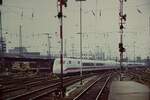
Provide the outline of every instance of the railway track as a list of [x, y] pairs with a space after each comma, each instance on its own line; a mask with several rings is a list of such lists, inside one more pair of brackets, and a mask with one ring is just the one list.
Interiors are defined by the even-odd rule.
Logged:
[[137, 71], [138, 72], [134, 71], [136, 72], [129, 72], [128, 75], [129, 77], [130, 75], [131, 79], [141, 83], [144, 84], [148, 85], [150, 88], [150, 80], [149, 76], [150, 74], [143, 72], [145, 71], [139, 71], [141, 72]]
[[39, 80], [44, 79], [46, 79], [50, 77], [47, 75], [45, 76], [36, 76], [30, 77], [32, 76], [28, 77], [20, 78], [16, 78], [12, 79], [14, 78], [10, 79], [9, 78], [6, 80], [4, 80], [0, 82], [0, 84], [8, 85], [11, 84], [16, 84], [21, 81], [23, 81], [27, 83], [27, 82], [31, 82], [37, 80], [41, 79]]
[[[54, 80], [56, 81], [43, 82], [45, 81], [41, 82], [41, 84], [40, 85], [36, 83], [36, 82], [32, 84], [31, 82], [30, 85], [30, 89], [29, 91], [25, 91], [27, 90], [23, 88], [19, 88], [13, 91], [13, 88], [12, 90], [3, 92], [4, 93], [3, 96], [4, 99], [15, 100], [27, 100], [33, 98], [31, 99], [35, 99], [41, 97], [41, 96], [46, 94], [49, 93], [54, 92], [60, 85], [60, 80]], [[73, 76], [71, 77], [66, 77], [65, 76], [64, 81], [65, 84], [63, 85], [69, 85], [74, 83], [75, 82], [80, 80], [79, 76]], [[84, 78], [91, 76], [92, 75], [85, 75]], [[7, 96], [8, 94], [10, 95], [8, 96]], [[11, 92], [9, 93], [6, 92]], [[6, 94], [6, 96], [4, 95]]]
[[[21, 86], [15, 87], [8, 89], [4, 90], [6, 89], [2, 90], [3, 99], [4, 98], [8, 98], [16, 96], [20, 94], [24, 94], [29, 92], [32, 91], [33, 91], [38, 88], [42, 88], [48, 86], [52, 84], [54, 84], [60, 81], [59, 79], [54, 79], [56, 80], [45, 80], [37, 81], [30, 83], [24, 84]], [[71, 77], [64, 77], [64, 79], [68, 79]]]
[[26, 77], [13, 77], [9, 76], [4, 79], [2, 78], [1, 77], [0, 84], [6, 85], [19, 83], [17, 82], [21, 81], [24, 81], [25, 82], [29, 80], [30, 79], [35, 80], [33, 79], [45, 78], [42, 76], [32, 76], [28, 77], [30, 76]]
[[[42, 94], [36, 96], [32, 96], [31, 100], [32, 99], [33, 100], [46, 100], [46, 98], [50, 98], [47, 100], [49, 100], [52, 95], [52, 93], [55, 93], [56, 91], [59, 92], [58, 89], [60, 87], [60, 83], [58, 87], [57, 85], [56, 89], [55, 87], [51, 88], [51, 90], [46, 91], [42, 92]], [[80, 78], [75, 78], [77, 79], [73, 79], [64, 81], [64, 88], [70, 85], [75, 83], [76, 82], [80, 81]], [[85, 76], [84, 78], [86, 78]]]
[[82, 92], [73, 99], [73, 100], [106, 100], [104, 98], [102, 99], [102, 95], [104, 91], [104, 90], [106, 87], [108, 83], [111, 78], [111, 74], [107, 75], [109, 74], [105, 75], [103, 75], [101, 76], [88, 87]]
[[40, 77], [38, 78], [28, 79], [27, 81], [27, 78], [24, 82], [24, 80], [19, 80], [16, 84], [16, 80], [14, 84], [4, 85], [1, 86], [0, 90], [1, 90], [3, 94], [11, 94], [11, 92], [19, 90], [28, 88], [29, 87], [37, 86], [42, 85], [42, 84], [48, 82], [46, 83], [54, 82], [57, 80], [52, 80], [47, 77]]
[[31, 84], [35, 82], [41, 82], [39, 81], [49, 80], [49, 77], [48, 76], [44, 77], [36, 76], [38, 77], [34, 77], [26, 78], [17, 79], [11, 80], [13, 79], [9, 80], [6, 80], [0, 83], [1, 85], [1, 86], [0, 90], [6, 92], [12, 91], [22, 88], [26, 85], [31, 83]]
[[34, 80], [30, 80], [23, 82], [19, 82], [16, 84], [9, 85], [2, 88], [1, 89], [2, 91], [6, 93], [7, 92], [9, 92], [21, 89], [28, 87], [37, 86], [43, 84], [43, 82], [46, 83], [47, 81], [47, 83], [51, 82], [55, 82], [58, 80], [54, 79], [56, 80], [52, 80], [47, 78], [41, 78]]

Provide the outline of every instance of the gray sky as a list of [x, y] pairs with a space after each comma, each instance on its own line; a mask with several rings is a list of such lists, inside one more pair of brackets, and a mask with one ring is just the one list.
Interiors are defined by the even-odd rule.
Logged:
[[[56, 0], [4, 0], [4, 4], [1, 8], [2, 12], [3, 32], [9, 31], [6, 36], [8, 49], [18, 46], [19, 35], [19, 25], [22, 24], [23, 26], [22, 30], [23, 36], [23, 45], [26, 46], [29, 51], [38, 51], [43, 53], [41, 54], [46, 54], [47, 50], [47, 40], [46, 36], [42, 34], [47, 32], [52, 33], [52, 40], [51, 38], [52, 47], [51, 49], [52, 53], [57, 53], [59, 50], [59, 23], [58, 19], [54, 17], [57, 13]], [[96, 46], [100, 46], [100, 48], [108, 54], [111, 50], [111, 55], [116, 56], [120, 56], [118, 55], [119, 29], [119, 19], [118, 15], [119, 9], [119, 0], [97, 0], [97, 5], [95, 0], [88, 0], [83, 3], [83, 33], [85, 33], [83, 36], [83, 52], [87, 52], [91, 51], [93, 52], [97, 51]], [[146, 57], [148, 54], [150, 46], [149, 43], [150, 43], [149, 25], [148, 19], [150, 15], [150, 0], [128, 0], [125, 4], [125, 11], [124, 11], [127, 15], [127, 19], [125, 32], [124, 37], [124, 42], [128, 52], [127, 53], [129, 57], [133, 58], [133, 46], [135, 40], [136, 54], [138, 56]], [[74, 0], [68, 0], [68, 7], [64, 9], [64, 13], [67, 17], [64, 20], [64, 37], [67, 41], [67, 51], [69, 54], [72, 48], [71, 45], [74, 44], [75, 46], [75, 50], [78, 54], [79, 49], [77, 49], [79, 46], [79, 35], [75, 34], [79, 32], [79, 3]], [[24, 16], [21, 18], [22, 11]], [[142, 12], [137, 12], [140, 10]], [[99, 15], [101, 11], [101, 16]], [[34, 14], [34, 17], [31, 15]]]

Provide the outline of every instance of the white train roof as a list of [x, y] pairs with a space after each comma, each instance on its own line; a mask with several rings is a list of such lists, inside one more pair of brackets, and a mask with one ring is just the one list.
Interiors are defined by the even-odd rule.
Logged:
[[[86, 62], [97, 63], [106, 63], [111, 64], [118, 63], [114, 60], [104, 60], [106, 61], [102, 60], [94, 60], [82, 59], [82, 62]], [[80, 59], [68, 58], [63, 58], [64, 61], [80, 61]], [[57, 61], [61, 59], [59, 58], [54, 59], [57, 60]]]

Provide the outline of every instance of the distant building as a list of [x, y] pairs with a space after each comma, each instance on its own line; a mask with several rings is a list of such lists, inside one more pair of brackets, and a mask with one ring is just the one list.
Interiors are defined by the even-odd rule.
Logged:
[[8, 52], [12, 54], [19, 54], [21, 50], [23, 54], [24, 53], [27, 53], [27, 49], [24, 47], [16, 47], [13, 49], [9, 49], [9, 51]]
[[24, 55], [22, 56], [29, 57], [39, 57], [40, 56], [40, 52], [26, 52], [22, 54]]
[[[40, 56], [40, 52], [28, 52], [26, 48], [24, 47], [19, 48], [21, 47], [16, 47], [13, 49], [9, 49], [9, 53], [12, 54], [20, 54], [20, 51], [23, 53], [21, 54], [25, 57], [39, 57]], [[21, 50], [22, 50], [23, 51], [21, 51]]]

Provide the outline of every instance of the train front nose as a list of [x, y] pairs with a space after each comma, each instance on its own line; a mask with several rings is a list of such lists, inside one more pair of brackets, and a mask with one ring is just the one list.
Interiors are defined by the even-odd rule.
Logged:
[[[57, 74], [61, 74], [61, 67], [60, 66], [56, 68], [53, 68], [53, 73]], [[64, 66], [63, 69], [63, 74], [66, 74], [66, 71], [64, 70], [66, 70]]]
[[60, 74], [61, 73], [61, 69], [60, 68], [55, 66], [53, 69], [53, 73]]
[[[53, 65], [53, 73], [56, 73], [56, 74], [61, 74], [61, 64], [60, 64], [60, 60], [59, 59], [58, 60], [55, 60], [54, 65]], [[65, 74], [65, 70], [66, 70], [65, 64], [63, 63], [63, 74]], [[65, 61], [64, 61], [65, 62]]]

